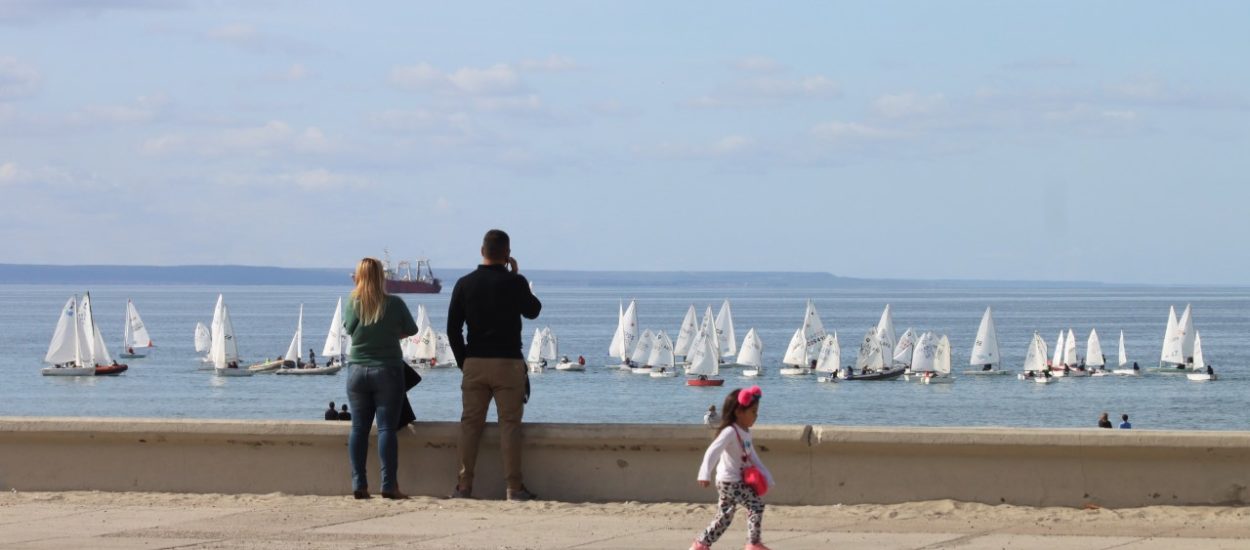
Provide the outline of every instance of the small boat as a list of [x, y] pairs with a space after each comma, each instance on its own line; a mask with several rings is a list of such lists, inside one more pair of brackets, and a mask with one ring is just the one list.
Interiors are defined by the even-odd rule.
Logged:
[[[554, 339], [549, 327], [536, 328], [526, 357], [526, 362], [530, 373], [543, 373], [549, 361], [555, 361], [557, 357]], [[432, 343], [436, 356], [436, 349], [437, 341]]]
[[1106, 365], [1105, 357], [1102, 352], [1101, 344], [1096, 329], [1092, 329], [1087, 340], [1087, 347], [1084, 365], [1089, 368], [1095, 376], [1101, 371], [1106, 371], [1102, 368]]
[[585, 368], [584, 364], [580, 362], [571, 360], [567, 357], [563, 357], [555, 366], [556, 371], [561, 371], [584, 372]]
[[909, 371], [915, 344], [919, 337], [912, 328], [908, 328], [899, 339], [895, 346], [895, 351], [892, 360], [892, 366], [905, 366], [905, 373]]
[[913, 356], [911, 360], [911, 367], [904, 379], [910, 381], [919, 381], [933, 375], [936, 369], [935, 365], [937, 360], [938, 350], [938, 339], [932, 332], [926, 331], [920, 336], [913, 349]]
[[884, 309], [876, 329], [876, 335], [881, 348], [883, 363], [886, 367], [892, 366], [895, 352], [896, 337], [891, 314], [891, 308], [888, 303]]
[[90, 361], [89, 345], [83, 330], [83, 324], [80, 320], [81, 314], [76, 296], [71, 296], [58, 316], [58, 321], [44, 361], [54, 366], [41, 369], [41, 374], [45, 376], [95, 376], [94, 363]]
[[261, 373], [272, 372], [279, 369], [290, 369], [296, 366], [294, 363], [287, 362], [284, 358], [277, 358], [277, 359], [266, 361], [247, 366], [248, 370], [254, 373]]
[[655, 340], [655, 335], [649, 329], [645, 329], [639, 338], [633, 351], [630, 357], [630, 365], [637, 365], [630, 368], [630, 371], [635, 374], [649, 374], [652, 369], [647, 361], [649, 360]]
[[803, 376], [811, 374], [811, 370], [808, 366], [806, 339], [802, 328], [798, 328], [794, 334], [787, 347], [787, 351], [781, 362], [785, 365], [791, 365], [778, 370], [781, 376]]
[[722, 366], [732, 366], [724, 363], [735, 356], [738, 352], [736, 341], [736, 335], [734, 327], [730, 303], [727, 298], [723, 303], [714, 320], [715, 324], [716, 345], [722, 361]]
[[342, 369], [343, 365], [337, 362], [333, 362], [325, 366], [298, 368], [285, 368], [275, 371], [274, 374], [279, 375], [334, 375]]
[[815, 371], [819, 373], [825, 373], [825, 375], [817, 377], [817, 381], [823, 383], [831, 383], [837, 381], [837, 372], [840, 368], [841, 352], [836, 331], [832, 334], [827, 334], [822, 341]]
[[[861, 344], [856, 363], [850, 372], [843, 371], [841, 376], [843, 380], [852, 381], [867, 381], [890, 380], [896, 379], [902, 376], [906, 368], [901, 366], [895, 367], [886, 365], [876, 327], [872, 327], [867, 332]], [[913, 372], [917, 369], [913, 359]], [[918, 349], [921, 344], [917, 344]]]
[[686, 371], [688, 378], [686, 382], [686, 386], [720, 386], [724, 384], [724, 380], [717, 377], [719, 373], [719, 354], [713, 342], [715, 326], [706, 326], [701, 328], [690, 351], [690, 364]]
[[697, 314], [694, 304], [690, 305], [679, 329], [677, 338], [673, 348], [675, 356], [680, 356], [684, 358], [689, 354], [689, 350], [698, 331], [697, 318]]
[[124, 325], [122, 347], [119, 356], [123, 358], [142, 358], [147, 355], [135, 352], [135, 348], [150, 348], [154, 346], [149, 334], [132, 301], [128, 298]]
[[239, 360], [236, 341], [232, 323], [227, 307], [219, 294], [219, 298], [215, 312], [213, 325], [211, 329], [212, 341], [210, 352], [215, 375], [221, 377], [236, 377], [253, 376], [252, 372], [246, 368], [238, 368]]
[[654, 341], [651, 347], [651, 352], [646, 360], [646, 364], [649, 368], [647, 374], [655, 378], [673, 377], [676, 373], [675, 360], [672, 343], [666, 333], [660, 331], [654, 335]]
[[[415, 335], [405, 339], [401, 344], [404, 360], [414, 367], [421, 368], [433, 368], [437, 354], [437, 335], [432, 326], [426, 325]], [[541, 328], [536, 331], [536, 336], [541, 337]]]
[[1202, 349], [1200, 334], [1195, 330], [1193, 349], [1193, 359], [1194, 371], [1187, 374], [1187, 378], [1192, 381], [1216, 381], [1217, 377], [1213, 370], [1205, 362]]
[[1179, 320], [1175, 320], [1175, 308], [1170, 306], [1168, 324], [1166, 328], [1159, 368], [1156, 370], [1176, 372], [1184, 371], [1191, 364], [1194, 352], [1195, 331], [1191, 306], [1187, 305]]
[[748, 332], [744, 338], [743, 343], [735, 362], [732, 366], [741, 367], [743, 376], [750, 377], [758, 377], [762, 375], [762, 341], [753, 327]]
[[630, 305], [623, 311], [618, 303], [618, 324], [609, 348], [609, 356], [619, 358], [620, 363], [613, 365], [608, 365], [609, 368], [628, 370], [633, 367], [629, 363], [630, 351], [634, 348], [638, 335], [637, 330], [638, 326], [636, 306], [635, 301], [631, 301]]
[[1120, 334], [1118, 350], [1118, 368], [1112, 370], [1112, 374], [1126, 376], [1137, 376], [1142, 372], [1134, 361], [1133, 368], [1126, 368], [1128, 362], [1125, 345], [1124, 333], [1121, 330]]
[[947, 336], [943, 335], [938, 339], [937, 350], [937, 354], [934, 361], [934, 371], [930, 376], [923, 378], [922, 382], [927, 385], [934, 384], [949, 384], [955, 382], [951, 372], [951, 357], [950, 343]]
[[983, 315], [976, 337], [969, 362], [971, 366], [981, 368], [964, 370], [964, 374], [977, 375], [998, 375], [1008, 373], [1000, 368], [1001, 362], [1001, 355], [991, 308], [987, 307]]
[[1017, 375], [1020, 380], [1030, 380], [1036, 383], [1046, 384], [1054, 380], [1048, 374], [1047, 357], [1048, 353], [1047, 346], [1043, 338], [1036, 331], [1030, 342], [1023, 367], [1023, 372]]
[[211, 347], [211, 334], [208, 328], [201, 322], [197, 322], [194, 335], [194, 348], [196, 352], [205, 354], [202, 358], [202, 362], [207, 363], [211, 362], [208, 353]]

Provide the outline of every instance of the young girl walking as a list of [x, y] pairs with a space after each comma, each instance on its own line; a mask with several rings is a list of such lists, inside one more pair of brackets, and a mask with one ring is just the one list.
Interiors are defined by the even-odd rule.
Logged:
[[731, 523], [737, 506], [743, 504], [748, 512], [748, 543], [744, 550], [769, 550], [761, 542], [761, 523], [765, 505], [760, 495], [774, 485], [772, 476], [759, 458], [753, 445], [750, 430], [757, 420], [762, 392], [758, 385], [745, 389], [734, 389], [727, 397], [724, 402], [717, 436], [706, 452], [697, 477], [700, 486], [710, 487], [714, 469], [718, 496], [718, 514], [712, 522], [694, 541], [691, 550], [708, 550], [724, 533]]

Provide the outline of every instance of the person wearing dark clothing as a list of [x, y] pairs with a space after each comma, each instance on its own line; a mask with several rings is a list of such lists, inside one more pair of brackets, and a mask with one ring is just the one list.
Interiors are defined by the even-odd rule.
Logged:
[[348, 405], [342, 404], [341, 411], [337, 413], [337, 420], [344, 421], [348, 421], [352, 420], [352, 416], [348, 409]]
[[[461, 432], [458, 445], [460, 466], [453, 497], [470, 497], [472, 490], [478, 449], [490, 402], [495, 401], [501, 436], [500, 448], [503, 459], [508, 500], [529, 500], [535, 498], [522, 483], [521, 460], [521, 423], [529, 389], [527, 369], [521, 351], [521, 318], [536, 319], [541, 311], [541, 303], [533, 294], [526, 279], [520, 275], [517, 261], [511, 257], [510, 238], [501, 230], [491, 230], [486, 233], [481, 250], [483, 264], [455, 284], [449, 304], [447, 332], [451, 349], [462, 372], [462, 405]], [[464, 332], [467, 324], [467, 342]]]
[[1122, 422], [1119, 426], [1120, 429], [1131, 429], [1132, 427], [1131, 423], [1129, 422], [1129, 418], [1127, 414], [1122, 414], [1121, 419], [1122, 417]]
[[328, 421], [334, 420], [338, 420], [338, 415], [335, 409], [335, 403], [330, 401], [329, 407], [324, 414], [324, 419]]
[[1098, 420], [1098, 427], [1107, 429], [1114, 428], [1108, 417], [1108, 413], [1105, 412], [1101, 414]]
[[348, 444], [354, 496], [359, 499], [369, 498], [366, 465], [371, 427], [376, 419], [378, 448], [381, 468], [381, 490], [383, 498], [398, 499], [408, 498], [397, 488], [398, 446], [396, 433], [405, 399], [405, 368], [399, 340], [417, 333], [416, 324], [405, 302], [399, 297], [386, 294], [384, 287], [385, 276], [382, 262], [373, 258], [364, 258], [358, 264], [354, 277], [356, 285], [344, 307], [344, 327], [352, 339], [347, 389], [349, 401], [354, 412]]

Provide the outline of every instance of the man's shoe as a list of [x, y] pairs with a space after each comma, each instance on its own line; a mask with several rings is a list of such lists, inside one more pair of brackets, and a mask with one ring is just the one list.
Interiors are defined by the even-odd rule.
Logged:
[[448, 497], [450, 499], [472, 499], [471, 489], [463, 490], [457, 485]]
[[357, 490], [353, 492], [353, 497], [358, 500], [366, 499], [370, 499], [371, 497], [367, 490]]
[[507, 501], [513, 501], [523, 502], [526, 501], [537, 500], [537, 496], [527, 490], [526, 488], [522, 487], [521, 489], [515, 490], [511, 489], [507, 490]]
[[393, 492], [382, 492], [381, 494], [384, 499], [397, 500], [402, 500], [410, 498], [401, 492], [397, 490]]

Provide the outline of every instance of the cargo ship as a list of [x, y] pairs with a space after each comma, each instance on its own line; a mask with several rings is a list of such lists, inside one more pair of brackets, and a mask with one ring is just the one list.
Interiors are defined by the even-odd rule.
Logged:
[[389, 252], [385, 253], [384, 265], [386, 278], [385, 285], [387, 293], [396, 294], [436, 294], [441, 292], [441, 280], [434, 277], [428, 259], [418, 259], [415, 264], [415, 269], [412, 262], [406, 261], [401, 261], [393, 268], [391, 264]]

